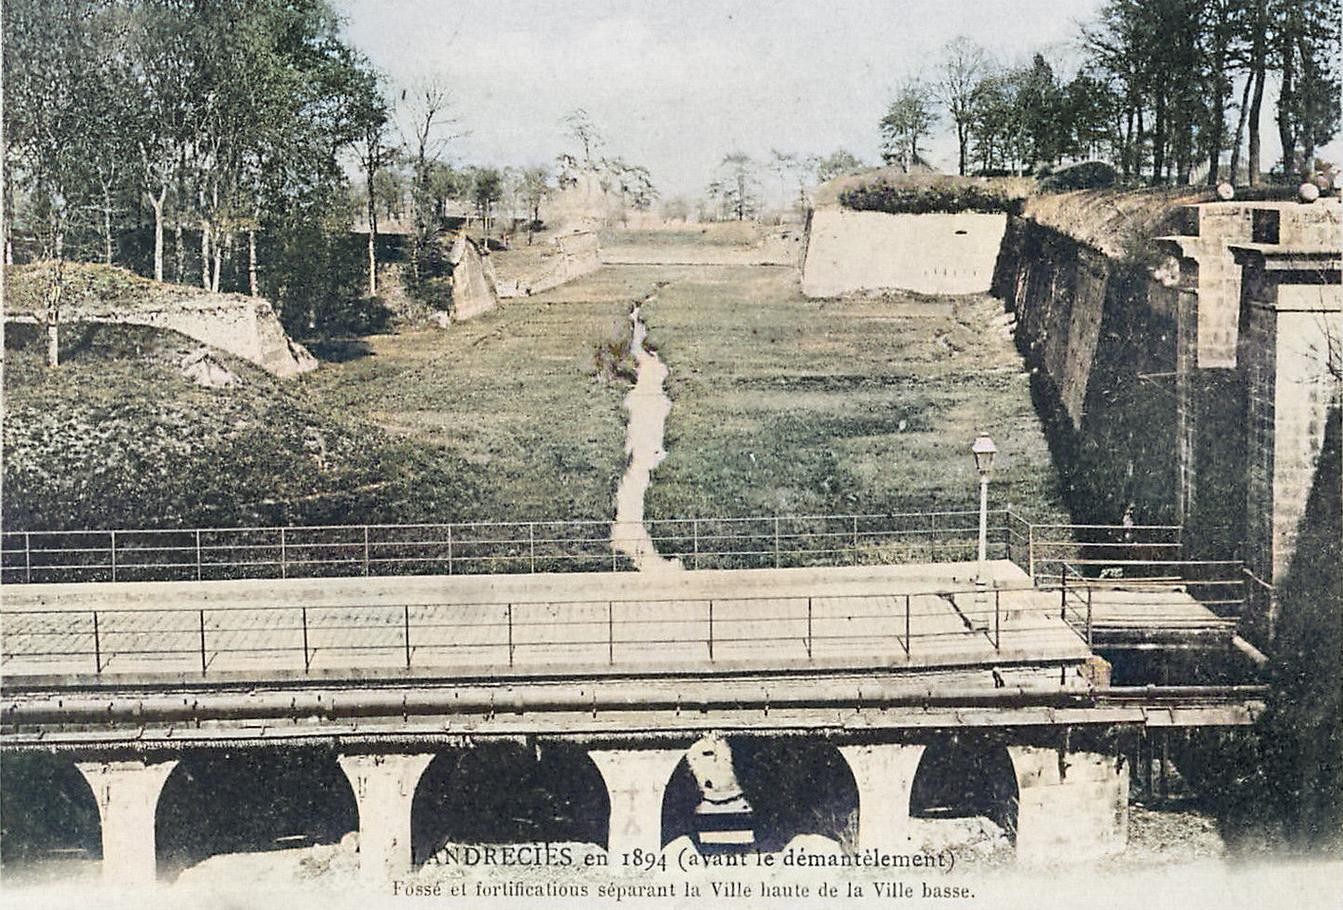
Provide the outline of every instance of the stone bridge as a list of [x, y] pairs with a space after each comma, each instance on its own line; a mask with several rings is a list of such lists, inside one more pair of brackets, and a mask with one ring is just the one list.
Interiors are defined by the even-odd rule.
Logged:
[[[755, 812], [755, 846], [777, 850], [798, 835], [821, 834], [851, 857], [917, 853], [927, 826], [947, 816], [987, 816], [1002, 824], [1023, 863], [1074, 861], [1120, 851], [1125, 844], [1130, 767], [1148, 739], [1174, 727], [1250, 724], [1263, 696], [1255, 686], [1114, 685], [1095, 633], [1110, 589], [1042, 585], [1013, 561], [990, 560], [988, 584], [976, 584], [977, 562], [664, 572], [12, 584], [5, 589], [0, 750], [40, 764], [51, 805], [96, 802], [104, 878], [137, 885], [171, 873], [171, 857], [213, 831], [235, 850], [262, 817], [277, 827], [260, 838], [330, 840], [357, 829], [360, 871], [371, 881], [405, 873], [446, 843], [471, 841], [485, 813], [509, 820], [519, 841], [585, 841], [617, 865], [626, 857], [656, 855], [678, 837], [700, 834], [688, 761], [709, 742], [726, 741]], [[1165, 590], [1152, 626], [1217, 618], [1185, 593]], [[538, 785], [549, 794], [542, 803], [516, 802]], [[462, 802], [465, 786], [491, 799]], [[1135, 599], [1120, 611], [1132, 625]]]

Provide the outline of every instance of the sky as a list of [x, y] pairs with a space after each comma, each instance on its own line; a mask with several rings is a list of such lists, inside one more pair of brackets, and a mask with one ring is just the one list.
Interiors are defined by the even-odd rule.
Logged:
[[[583, 107], [607, 138], [607, 153], [649, 168], [663, 195], [700, 195], [726, 153], [739, 150], [763, 159], [772, 151], [823, 155], [843, 146], [869, 163], [879, 163], [878, 123], [900, 81], [914, 75], [933, 76], [944, 44], [962, 34], [1003, 64], [1026, 63], [1038, 49], [1066, 76], [1080, 61], [1079, 24], [1092, 18], [1104, 0], [337, 0], [335, 0], [350, 39], [398, 89], [436, 75], [451, 84], [456, 125], [449, 154], [456, 164], [525, 165], [547, 163], [572, 145], [559, 122], [566, 112]], [[928, 158], [943, 170], [955, 171], [956, 146], [949, 123], [941, 123], [930, 140]], [[1270, 120], [1265, 123], [1266, 146], [1276, 138]]]

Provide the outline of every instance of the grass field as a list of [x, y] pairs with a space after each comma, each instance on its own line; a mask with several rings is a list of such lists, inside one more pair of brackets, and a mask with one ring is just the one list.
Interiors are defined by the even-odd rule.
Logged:
[[450, 452], [470, 468], [478, 498], [471, 511], [485, 520], [564, 518], [610, 520], [614, 491], [625, 464], [623, 399], [632, 365], [628, 350], [630, 301], [650, 291], [654, 283], [647, 275], [601, 272], [537, 297], [507, 301], [497, 309], [447, 330], [431, 330], [364, 338], [369, 353], [340, 363], [328, 363], [301, 381], [329, 405], [378, 425], [393, 435], [430, 450]]
[[667, 458], [655, 472], [646, 505], [649, 516], [863, 513], [977, 507], [977, 481], [969, 446], [978, 431], [989, 431], [1001, 449], [991, 495], [991, 507], [1010, 504], [1035, 520], [1063, 519], [1063, 512], [1044, 435], [1031, 403], [1028, 377], [1013, 344], [991, 323], [1002, 307], [990, 298], [807, 300], [798, 292], [796, 273], [788, 268], [722, 268], [666, 286], [644, 311], [653, 343], [670, 368]]

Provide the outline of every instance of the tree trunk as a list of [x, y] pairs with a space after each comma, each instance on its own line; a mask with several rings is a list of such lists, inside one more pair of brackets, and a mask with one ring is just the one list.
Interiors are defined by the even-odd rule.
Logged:
[[1232, 151], [1228, 178], [1233, 184], [1237, 181], [1242, 142], [1247, 119], [1249, 98], [1254, 79], [1253, 73], [1248, 73], [1246, 79], [1241, 100], [1237, 126], [1232, 147]]
[[1291, 107], [1296, 90], [1294, 45], [1289, 40], [1283, 40], [1281, 52], [1281, 84], [1278, 107], [1277, 122], [1282, 151], [1282, 160], [1284, 179], [1298, 172], [1296, 161], [1296, 132], [1294, 127]]
[[1261, 146], [1260, 123], [1266, 74], [1264, 61], [1261, 59], [1256, 62], [1256, 68], [1253, 74], [1254, 85], [1248, 117], [1248, 139], [1247, 158], [1248, 182], [1252, 187], [1261, 183]]
[[58, 234], [55, 241], [58, 251], [47, 293], [46, 305], [44, 315], [47, 339], [47, 367], [52, 368], [59, 367], [59, 333], [60, 311], [64, 286], [63, 261], [63, 238]]
[[173, 280], [180, 284], [186, 275], [187, 267], [187, 254], [186, 239], [182, 234], [182, 220], [180, 215], [173, 224], [174, 229], [173, 240]]
[[211, 232], [209, 220], [202, 218], [200, 222], [201, 234], [200, 246], [201, 264], [201, 283], [203, 288], [208, 291], [211, 286], [210, 266], [211, 262]]
[[377, 258], [376, 254], [377, 222], [376, 205], [372, 194], [373, 190], [371, 178], [369, 184], [369, 195], [368, 216], [369, 228], [368, 241], [369, 297], [376, 297], [378, 293], [377, 278]]
[[105, 264], [110, 266], [113, 262], [113, 242], [111, 228], [111, 216], [112, 212], [110, 188], [110, 184], [104, 183], [102, 187], [103, 193], [103, 210], [104, 256]]
[[227, 235], [222, 238], [215, 238], [212, 251], [213, 257], [213, 270], [210, 283], [210, 290], [215, 293], [220, 292], [220, 287], [222, 267], [222, 261], [225, 244], [232, 245], [232, 235]]
[[149, 201], [154, 213], [154, 277], [157, 282], [164, 282], [164, 240], [163, 217], [163, 195], [156, 199], [151, 197]]
[[248, 265], [249, 291], [252, 297], [259, 297], [259, 287], [257, 261], [256, 229], [248, 229]]

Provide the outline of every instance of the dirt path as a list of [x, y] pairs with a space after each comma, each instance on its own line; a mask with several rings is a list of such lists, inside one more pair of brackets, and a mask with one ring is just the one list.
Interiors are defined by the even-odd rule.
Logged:
[[679, 560], [660, 557], [644, 521], [644, 496], [649, 485], [651, 472], [665, 457], [663, 441], [666, 418], [672, 405], [663, 388], [669, 370], [658, 356], [646, 346], [647, 328], [641, 317], [641, 307], [656, 298], [656, 291], [633, 305], [630, 314], [633, 330], [631, 348], [637, 363], [637, 382], [624, 399], [624, 407], [629, 415], [625, 448], [628, 460], [628, 467], [617, 488], [615, 518], [612, 526], [611, 541], [614, 552], [629, 556], [639, 571], [678, 570], [684, 568]]

